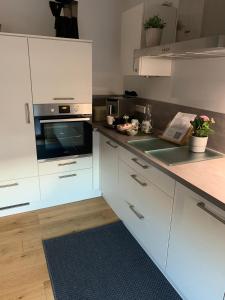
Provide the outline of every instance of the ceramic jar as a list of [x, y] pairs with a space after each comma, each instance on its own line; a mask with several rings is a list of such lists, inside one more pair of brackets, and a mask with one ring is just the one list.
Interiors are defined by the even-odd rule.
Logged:
[[192, 136], [190, 142], [190, 151], [196, 153], [201, 153], [205, 152], [208, 140], [208, 137], [200, 137]]

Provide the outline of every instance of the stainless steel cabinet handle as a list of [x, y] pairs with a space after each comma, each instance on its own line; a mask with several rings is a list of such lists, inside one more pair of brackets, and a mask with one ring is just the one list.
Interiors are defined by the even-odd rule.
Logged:
[[57, 97], [53, 98], [53, 100], [58, 101], [71, 100], [75, 100], [75, 98], [71, 97]]
[[6, 210], [9, 209], [17, 208], [30, 205], [30, 204], [28, 201], [27, 203], [23, 203], [15, 205], [8, 206], [4, 207], [0, 207], [0, 211]]
[[76, 161], [72, 161], [74, 162], [60, 163], [57, 165], [60, 167], [69, 165], [73, 165], [77, 163]]
[[29, 103], [25, 103], [25, 111], [26, 119], [26, 123], [29, 124], [31, 123], [30, 114], [30, 112]]
[[132, 161], [133, 161], [138, 165], [142, 167], [144, 169], [148, 169], [149, 167], [150, 166], [141, 164], [137, 158], [133, 158]]
[[145, 187], [147, 186], [147, 183], [143, 182], [138, 179], [137, 175], [130, 175], [134, 180], [142, 186]]
[[131, 211], [141, 220], [145, 219], [144, 218], [144, 216], [138, 212], [137, 211], [135, 208], [135, 206], [127, 202]]
[[67, 175], [59, 176], [59, 179], [63, 179], [72, 177], [76, 177], [78, 175], [76, 174], [69, 174], [71, 175]]
[[221, 217], [217, 215], [206, 207], [205, 203], [201, 202], [200, 202], [196, 204], [198, 205], [197, 206], [207, 213], [213, 217], [217, 220], [225, 225], [225, 220]]
[[119, 147], [115, 145], [114, 145], [109, 141], [105, 142], [110, 146], [115, 149]]
[[20, 184], [16, 183], [12, 183], [14, 184], [0, 185], [0, 189], [8, 188], [17, 186]]

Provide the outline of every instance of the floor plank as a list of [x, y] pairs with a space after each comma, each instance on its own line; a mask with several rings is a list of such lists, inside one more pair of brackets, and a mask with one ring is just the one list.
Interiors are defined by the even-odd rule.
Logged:
[[54, 300], [51, 284], [48, 273], [42, 245], [42, 239], [46, 239], [100, 226], [117, 221], [117, 217], [106, 203], [102, 197], [65, 205], [55, 207], [18, 215], [0, 218], [0, 300]]

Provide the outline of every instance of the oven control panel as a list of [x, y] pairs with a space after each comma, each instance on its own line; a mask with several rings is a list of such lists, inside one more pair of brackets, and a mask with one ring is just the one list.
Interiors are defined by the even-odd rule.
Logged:
[[92, 104], [36, 104], [33, 106], [34, 110], [34, 115], [35, 117], [44, 116], [50, 116], [69, 115], [91, 115], [92, 113]]

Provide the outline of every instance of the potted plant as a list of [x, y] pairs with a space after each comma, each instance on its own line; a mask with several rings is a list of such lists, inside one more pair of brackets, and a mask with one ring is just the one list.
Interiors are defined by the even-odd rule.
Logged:
[[194, 121], [191, 121], [191, 125], [193, 126], [193, 131], [190, 144], [190, 149], [192, 152], [199, 153], [205, 152], [208, 140], [208, 138], [209, 134], [213, 133], [212, 127], [215, 122], [213, 118], [210, 119], [208, 116], [203, 116], [197, 116]]
[[149, 47], [155, 46], [160, 44], [162, 33], [163, 28], [166, 26], [166, 23], [157, 15], [154, 16], [149, 18], [144, 24], [144, 28], [146, 32], [146, 46]]

